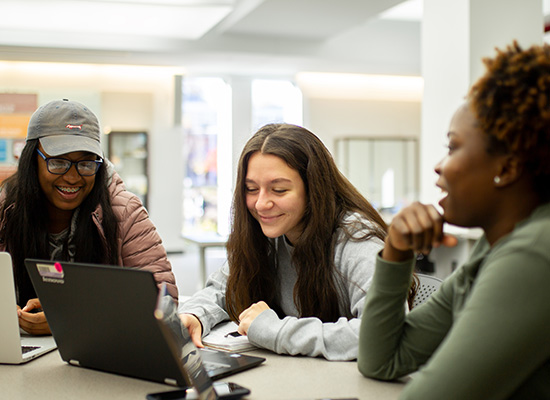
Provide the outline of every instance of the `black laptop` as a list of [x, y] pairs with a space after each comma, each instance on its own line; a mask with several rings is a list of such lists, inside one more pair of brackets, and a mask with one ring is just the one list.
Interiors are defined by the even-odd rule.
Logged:
[[[128, 268], [90, 264], [26, 259], [25, 263], [34, 287], [42, 305], [62, 359], [69, 364], [183, 387], [192, 386], [182, 372], [180, 360], [175, 359], [159, 324], [154, 315], [159, 291], [151, 272]], [[266, 358], [200, 349], [201, 357], [211, 379], [215, 380], [256, 366], [264, 362]]]
[[163, 283], [159, 293], [155, 317], [167, 341], [171, 348], [173, 357], [180, 361], [182, 373], [193, 388], [173, 391], [152, 393], [146, 396], [146, 400], [174, 400], [179, 399], [194, 400], [237, 400], [249, 394], [250, 390], [232, 382], [213, 382], [209, 376], [202, 360], [201, 353], [193, 343], [186, 328], [182, 324], [176, 310], [175, 303], [167, 293], [165, 283]]

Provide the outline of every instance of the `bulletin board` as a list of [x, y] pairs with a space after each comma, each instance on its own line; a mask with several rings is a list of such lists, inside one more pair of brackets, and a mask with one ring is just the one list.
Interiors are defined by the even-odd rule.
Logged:
[[17, 161], [24, 146], [26, 137], [28, 124], [33, 113], [37, 108], [38, 94], [8, 93], [0, 93], [0, 182], [14, 173], [17, 168]]
[[32, 114], [37, 109], [37, 94], [2, 93], [0, 93], [0, 138], [8, 138], [10, 139], [25, 138], [29, 121]]

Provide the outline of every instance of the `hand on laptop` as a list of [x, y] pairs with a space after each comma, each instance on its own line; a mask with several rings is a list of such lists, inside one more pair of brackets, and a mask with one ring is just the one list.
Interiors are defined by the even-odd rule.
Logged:
[[18, 307], [19, 326], [28, 333], [34, 335], [47, 335], [52, 334], [40, 303], [39, 299], [35, 298], [36, 299], [30, 299], [22, 309]]
[[203, 348], [204, 346], [201, 339], [202, 335], [202, 324], [196, 316], [192, 314], [179, 314], [180, 320], [181, 318], [182, 323], [188, 330], [191, 338], [196, 347]]
[[247, 335], [250, 326], [256, 317], [261, 313], [266, 310], [271, 309], [264, 301], [260, 301], [260, 302], [252, 304], [249, 308], [245, 309], [239, 316], [239, 323], [238, 332], [242, 335]]

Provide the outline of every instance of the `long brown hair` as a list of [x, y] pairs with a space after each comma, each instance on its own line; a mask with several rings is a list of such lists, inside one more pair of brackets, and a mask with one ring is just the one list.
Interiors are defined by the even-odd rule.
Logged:
[[[335, 321], [345, 312], [349, 313], [348, 299], [341, 295], [341, 278], [334, 264], [334, 251], [337, 230], [342, 228], [348, 237], [354, 236], [351, 240], [365, 240], [374, 237], [384, 240], [387, 226], [377, 211], [339, 171], [331, 155], [319, 138], [305, 128], [288, 124], [271, 124], [263, 127], [247, 142], [240, 157], [232, 210], [232, 229], [227, 243], [228, 261], [230, 269], [226, 292], [226, 308], [232, 319], [237, 320], [239, 314], [253, 303], [261, 300], [265, 301], [278, 312], [278, 283], [274, 259], [271, 255], [275, 251], [273, 241], [264, 235], [259, 224], [249, 212], [246, 205], [245, 181], [249, 159], [256, 152], [274, 155], [280, 158], [299, 173], [306, 190], [306, 208], [301, 223], [304, 228], [302, 235], [293, 245], [292, 263], [296, 266], [298, 278], [294, 290], [294, 301], [302, 317], [314, 316], [325, 322]], [[347, 224], [342, 220], [350, 212], [358, 213], [369, 221], [370, 225]], [[358, 239], [355, 234], [359, 231], [367, 233]]]

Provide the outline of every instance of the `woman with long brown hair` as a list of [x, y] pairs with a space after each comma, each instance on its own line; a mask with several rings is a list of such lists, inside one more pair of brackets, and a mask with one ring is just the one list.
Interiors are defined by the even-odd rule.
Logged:
[[239, 332], [248, 336], [251, 343], [278, 353], [322, 356], [328, 359], [350, 360], [356, 358], [361, 311], [373, 271], [375, 254], [381, 250], [387, 227], [376, 210], [338, 170], [328, 150], [314, 134], [302, 127], [286, 124], [270, 124], [260, 129], [246, 144], [240, 158], [232, 212], [232, 229], [227, 245], [228, 263], [210, 277], [204, 289], [198, 292], [180, 307], [181, 317], [196, 345], [202, 347], [201, 336], [207, 334], [213, 326], [224, 320], [231, 319], [239, 323]]

